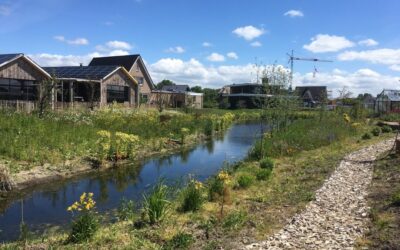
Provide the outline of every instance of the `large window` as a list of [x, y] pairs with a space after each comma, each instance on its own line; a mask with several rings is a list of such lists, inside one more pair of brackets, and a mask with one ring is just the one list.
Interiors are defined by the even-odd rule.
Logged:
[[23, 80], [14, 79], [0, 78], [0, 99], [3, 100], [19, 100], [32, 101], [36, 100], [37, 94], [37, 87], [35, 81]]
[[124, 102], [129, 102], [129, 87], [125, 86], [113, 85], [107, 85], [107, 101], [108, 103], [113, 102], [123, 103]]

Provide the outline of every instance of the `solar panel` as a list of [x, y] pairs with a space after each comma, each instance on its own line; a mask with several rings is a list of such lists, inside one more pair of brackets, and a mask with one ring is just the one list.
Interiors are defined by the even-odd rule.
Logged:
[[113, 71], [118, 67], [116, 66], [69, 66], [67, 67], [47, 67], [43, 68], [50, 74], [53, 75], [58, 78], [76, 78], [92, 80], [100, 80], [102, 79]]
[[18, 56], [22, 54], [0, 54], [0, 64], [4, 63], [5, 62], [9, 61]]

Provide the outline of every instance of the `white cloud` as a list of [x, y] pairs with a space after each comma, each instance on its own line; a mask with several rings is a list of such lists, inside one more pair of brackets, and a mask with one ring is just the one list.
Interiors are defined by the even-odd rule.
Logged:
[[250, 25], [248, 26], [240, 27], [236, 28], [233, 32], [235, 34], [239, 37], [243, 38], [248, 41], [250, 41], [254, 39], [259, 37], [265, 33], [265, 30], [262, 28], [260, 29]]
[[213, 53], [207, 57], [207, 60], [214, 62], [221, 62], [225, 61], [225, 56], [218, 53]]
[[313, 72], [302, 74], [296, 73], [294, 76], [294, 85], [298, 86], [301, 85], [311, 85], [327, 86], [329, 90], [331, 90], [334, 97], [338, 95], [338, 91], [344, 87], [346, 87], [352, 92], [356, 95], [360, 93], [370, 93], [375, 95], [381, 92], [383, 88], [393, 88], [393, 85], [398, 83], [398, 77], [393, 76], [389, 75], [383, 75], [377, 72], [367, 68], [363, 68], [358, 70], [354, 72], [348, 72], [336, 69], [331, 72], [323, 72], [317, 73], [315, 78]]
[[237, 54], [234, 52], [229, 52], [228, 54], [227, 52], [227, 57], [233, 59], [237, 60], [239, 58]]
[[108, 48], [117, 50], [119, 49], [124, 50], [128, 50], [132, 49], [132, 44], [131, 46], [128, 42], [113, 40], [115, 41], [110, 41], [106, 43], [106, 45]]
[[79, 66], [80, 63], [86, 65], [90, 62], [93, 57], [110, 56], [126, 55], [130, 52], [122, 50], [114, 50], [107, 53], [101, 53], [97, 52], [91, 53], [84, 55], [67, 55], [51, 54], [45, 53], [28, 55], [36, 62], [42, 66]]
[[166, 50], [166, 52], [170, 53], [174, 53], [181, 54], [185, 52], [185, 49], [184, 48], [180, 46], [175, 46], [177, 47], [171, 47]]
[[400, 65], [393, 65], [389, 67], [391, 70], [396, 71], [400, 71]]
[[12, 11], [10, 6], [1, 4], [0, 7], [0, 16], [8, 16], [10, 15]]
[[353, 61], [357, 60], [362, 61], [366, 61], [372, 63], [388, 65], [396, 65], [400, 64], [400, 49], [374, 49], [376, 50], [356, 51], [346, 51], [338, 55], [338, 59], [342, 61]]
[[351, 41], [342, 36], [338, 36], [325, 34], [319, 34], [314, 37], [311, 38], [311, 43], [307, 45], [304, 45], [303, 48], [310, 51], [314, 53], [335, 52], [336, 52], [343, 49], [353, 47], [354, 43]]
[[213, 45], [211, 43], [207, 42], [203, 42], [202, 45], [204, 47], [212, 47]]
[[373, 39], [364, 39], [366, 40], [362, 40], [358, 42], [359, 45], [366, 46], [377, 46], [379, 43]]
[[68, 40], [63, 36], [54, 36], [54, 39], [60, 41], [60, 42], [64, 42], [71, 45], [88, 45], [89, 43], [89, 41], [85, 38], [77, 38], [72, 40]]
[[253, 47], [261, 47], [262, 45], [262, 43], [258, 41], [254, 41], [256, 42], [252, 42], [250, 45]]
[[285, 14], [284, 12], [284, 16], [295, 17], [303, 17], [304, 15], [302, 11], [298, 10], [291, 10], [287, 11]]

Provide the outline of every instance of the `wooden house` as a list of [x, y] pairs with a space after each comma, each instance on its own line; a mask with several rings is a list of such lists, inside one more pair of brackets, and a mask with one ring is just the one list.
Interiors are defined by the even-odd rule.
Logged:
[[169, 85], [164, 87], [160, 90], [153, 90], [151, 95], [150, 104], [156, 106], [160, 105], [160, 102], [163, 102], [165, 107], [175, 108], [190, 107], [194, 108], [199, 109], [203, 108], [203, 94], [199, 93], [191, 92], [189, 85]]
[[54, 99], [57, 107], [72, 106], [84, 106], [92, 108], [96, 106], [104, 106], [108, 103], [118, 102], [130, 107], [138, 105], [138, 86], [137, 82], [124, 67], [118, 66], [66, 66], [64, 67], [43, 67], [44, 70], [53, 77], [57, 79], [57, 86]]
[[118, 56], [100, 57], [93, 58], [89, 65], [90, 66], [122, 66], [128, 71], [131, 76], [135, 78], [139, 85], [139, 93], [140, 103], [147, 103], [150, 101], [151, 93], [155, 88], [153, 81], [146, 67], [142, 58], [139, 54], [134, 55]]

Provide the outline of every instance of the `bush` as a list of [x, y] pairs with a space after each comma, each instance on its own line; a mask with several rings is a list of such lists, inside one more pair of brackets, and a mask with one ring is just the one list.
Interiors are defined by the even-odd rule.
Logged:
[[135, 211], [135, 204], [133, 200], [128, 200], [124, 198], [121, 201], [120, 205], [117, 210], [117, 218], [122, 221], [131, 220], [133, 220], [135, 217], [136, 216]]
[[243, 226], [247, 219], [247, 213], [243, 211], [237, 211], [229, 214], [225, 217], [222, 224], [223, 228], [232, 230], [235, 229], [235, 230], [239, 229]]
[[381, 129], [378, 127], [376, 127], [372, 129], [371, 133], [375, 136], [379, 136], [381, 133]]
[[362, 139], [365, 140], [371, 139], [372, 137], [371, 133], [366, 133], [362, 135]]
[[215, 201], [219, 196], [223, 195], [224, 189], [224, 182], [221, 180], [216, 176], [212, 178], [210, 178], [208, 185], [208, 197], [209, 201]]
[[72, 222], [72, 229], [68, 240], [71, 242], [77, 243], [81, 242], [86, 241], [92, 237], [99, 228], [99, 222], [97, 216], [94, 211], [95, 207], [95, 202], [93, 199], [93, 193], [83, 193], [80, 197], [79, 201], [76, 202], [66, 209], [72, 212], [76, 211], [78, 213], [78, 217]]
[[388, 133], [392, 132], [392, 128], [390, 126], [386, 125], [384, 125], [381, 130], [383, 134], [384, 133]]
[[149, 195], [143, 195], [143, 208], [148, 217], [150, 224], [154, 224], [162, 222], [166, 215], [170, 207], [171, 202], [167, 199], [168, 193], [168, 186], [164, 185], [162, 181], [159, 181], [154, 187], [152, 191]]
[[239, 176], [237, 181], [240, 188], [247, 188], [252, 185], [254, 181], [254, 177], [250, 175], [246, 174], [244, 174]]
[[260, 169], [256, 174], [256, 175], [257, 180], [267, 180], [271, 174], [271, 171], [273, 170], [269, 169]]
[[191, 234], [183, 233], [178, 233], [169, 241], [163, 246], [163, 249], [167, 250], [184, 249], [189, 249], [190, 245], [192, 245], [194, 242], [195, 241], [192, 235]]
[[202, 183], [194, 180], [191, 180], [188, 184], [186, 188], [182, 191], [183, 199], [181, 206], [181, 211], [186, 212], [192, 211], [192, 212], [196, 211], [200, 209], [204, 201], [202, 194], [202, 190], [201, 189], [203, 188]]
[[263, 159], [260, 162], [260, 167], [263, 169], [272, 169], [274, 166], [274, 161], [271, 159], [267, 157]]

